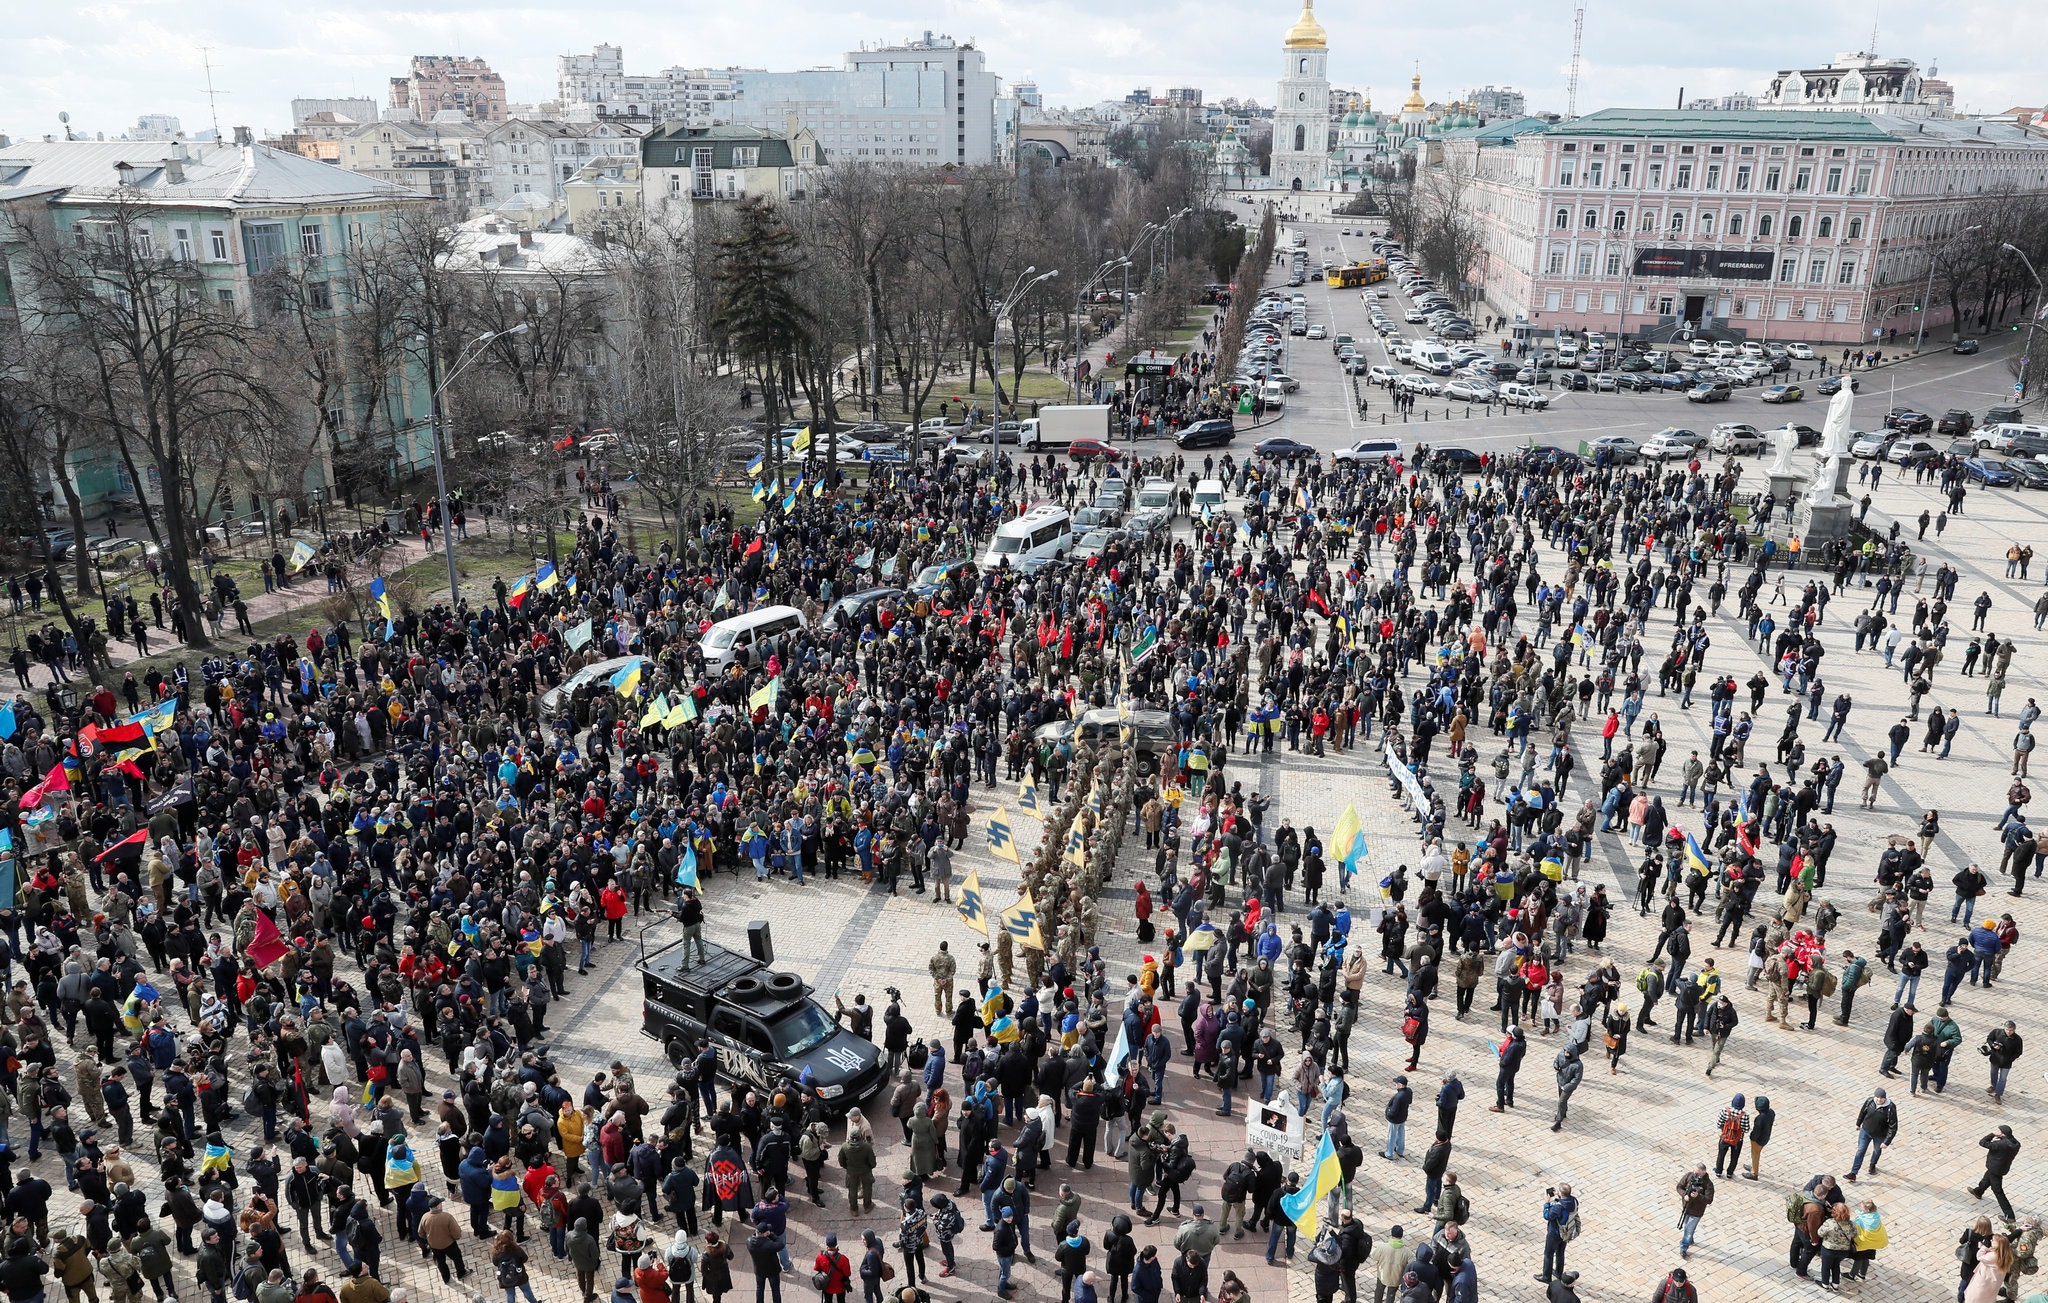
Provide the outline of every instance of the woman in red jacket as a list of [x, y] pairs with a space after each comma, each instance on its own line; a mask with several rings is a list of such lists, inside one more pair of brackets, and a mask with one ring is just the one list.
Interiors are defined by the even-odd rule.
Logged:
[[828, 1233], [825, 1239], [825, 1247], [816, 1257], [813, 1265], [814, 1279], [820, 1282], [818, 1286], [823, 1297], [823, 1303], [843, 1303], [849, 1290], [852, 1273], [852, 1266], [848, 1257], [839, 1251], [837, 1233]]

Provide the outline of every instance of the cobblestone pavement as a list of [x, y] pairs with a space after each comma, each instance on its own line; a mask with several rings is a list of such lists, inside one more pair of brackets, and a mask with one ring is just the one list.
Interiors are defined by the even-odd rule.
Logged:
[[[1497, 1021], [1486, 989], [1467, 1020], [1454, 1018], [1447, 981], [1414, 1084], [1419, 1097], [1405, 1164], [1375, 1158], [1383, 1100], [1402, 1062], [1397, 979], [1369, 980], [1352, 1049], [1352, 1127], [1368, 1155], [1354, 1187], [1355, 1205], [1376, 1240], [1396, 1221], [1415, 1231], [1430, 1100], [1450, 1068], [1467, 1082], [1452, 1164], [1471, 1200], [1483, 1298], [1538, 1300], [1543, 1188], [1568, 1180], [1585, 1201], [1585, 1234], [1569, 1251], [1585, 1300], [1641, 1300], [1677, 1260], [1673, 1184], [1685, 1168], [1714, 1158], [1714, 1115], [1733, 1092], [1770, 1095], [1780, 1120], [1758, 1182], [1722, 1181], [1687, 1265], [1705, 1300], [1796, 1298], [1818, 1290], [1788, 1272], [1783, 1201], [1789, 1189], [1817, 1172], [1845, 1173], [1858, 1105], [1875, 1084], [1891, 1085], [1901, 1111], [1900, 1142], [1854, 1192], [1877, 1200], [1892, 1237], [1865, 1284], [1845, 1288], [1881, 1300], [1937, 1300], [1954, 1295], [1954, 1236], [1984, 1205], [1967, 1192], [1982, 1167], [1976, 1140], [2004, 1120], [2027, 1146], [2007, 1187], [2021, 1211], [2041, 1207], [2045, 1191], [2032, 1148], [2041, 1143], [2043, 1051], [2022, 1058], [2002, 1106], [1990, 1102], [1977, 1046], [1996, 1018], [2017, 1017], [2023, 1035], [2040, 1037], [2018, 992], [2039, 991], [2044, 968], [2032, 939], [2043, 882], [2011, 901], [2001, 879], [1980, 905], [2012, 910], [2023, 936], [1994, 992], [1963, 986], [1952, 1006], [1965, 1038], [1946, 1093], [1917, 1099], [1875, 1076], [1891, 979], [1878, 969], [1845, 1030], [1832, 1025], [1832, 1000], [1814, 1032], [1766, 1025], [1761, 995], [1729, 983], [1743, 1021], [1715, 1078], [1704, 1077], [1705, 1046], [1674, 1046], [1657, 1033], [1635, 1037], [1617, 1076], [1597, 1053], [1562, 1134], [1550, 1133], [1554, 1040], [1534, 1033], [1513, 1112], [1490, 1114]], [[1824, 893], [1844, 914], [1834, 946], [1871, 951], [1870, 869], [1885, 836], [1913, 832], [1924, 808], [1941, 810], [1943, 831], [1931, 856], [1939, 886], [1921, 939], [1936, 956], [1920, 1000], [1926, 1010], [1938, 995], [1950, 872], [1969, 859], [1997, 867], [1996, 820], [2010, 769], [2011, 724], [1987, 716], [1981, 689], [1944, 664], [1927, 706], [1956, 704], [1965, 720], [1951, 756], [1940, 761], [1909, 746], [1871, 813], [1858, 809], [1859, 765], [1898, 714], [1904, 686], [1874, 652], [1851, 652], [1854, 598], [1831, 603], [1822, 632], [1828, 695], [1847, 689], [1857, 702], [1841, 752], [1851, 772], [1832, 817], [1840, 838]], [[888, 893], [852, 878], [804, 886], [720, 878], [708, 884], [710, 939], [743, 949], [750, 919], [771, 923], [779, 965], [804, 975], [825, 1002], [898, 985], [918, 1033], [950, 1039], [949, 1025], [933, 1008], [926, 964], [941, 939], [949, 940], [971, 987], [976, 934], [927, 896]], [[1359, 807], [1371, 851], [1353, 903], [1381, 875], [1419, 850], [1371, 751], [1319, 758], [1284, 752], [1266, 761], [1234, 757], [1226, 777], [1272, 795], [1269, 828], [1285, 817], [1327, 832], [1347, 800]], [[2041, 579], [2005, 579], [2002, 555], [2008, 540], [2040, 538], [2045, 511], [2025, 492], [1974, 490], [1963, 515], [1928, 550], [1963, 567], [1955, 625], [1981, 588], [1995, 599], [1989, 628], [2021, 638], [2004, 701], [2007, 717], [2045, 687], [2031, 609]], [[599, 944], [597, 968], [549, 1011], [555, 1057], [572, 1092], [617, 1057], [631, 1066], [655, 1099], [667, 1070], [656, 1043], [641, 1034], [632, 944]], [[1061, 1143], [1040, 1187], [1032, 1232], [1038, 1264], [1018, 1263], [1021, 1298], [1057, 1297], [1044, 1218], [1060, 1180], [1073, 1178], [1091, 1242], [1127, 1200], [1122, 1165], [1100, 1154], [1093, 1172], [1068, 1173]], [[1178, 1058], [1165, 1093], [1201, 1164], [1185, 1198], [1217, 1215], [1220, 1172], [1244, 1141], [1243, 1122], [1215, 1117], [1215, 1088], [1193, 1083]], [[1618, 902], [1607, 947], [1630, 982], [1654, 945], [1653, 921], [1635, 916], [1633, 865], [1622, 838], [1606, 836], [1585, 872]], [[790, 1292], [808, 1292], [807, 1263], [828, 1230], [850, 1248], [877, 1219], [850, 1215], [838, 1184], [822, 1210], [800, 1201], [792, 1212]], [[1313, 1296], [1302, 1244], [1291, 1272], [1264, 1266], [1261, 1239], [1225, 1240], [1211, 1271], [1237, 1270], [1258, 1300]], [[1110, 888], [1103, 940], [1114, 990], [1138, 960], [1127, 888], [1150, 859], [1130, 840]], [[979, 817], [1001, 800], [1027, 849], [1036, 832], [1005, 790], [976, 790], [977, 830], [956, 872], [976, 869], [992, 903], [1012, 899], [1017, 869], [983, 852]], [[383, 1278], [423, 1299], [468, 1299], [491, 1291], [483, 1276], [451, 1291], [388, 1230]], [[1672, 802], [1685, 752], [1705, 746], [1706, 709], [1651, 697], [1673, 747], [1654, 790]], [[971, 1211], [957, 1277], [932, 1284], [938, 1300], [988, 1297], [996, 1268]], [[1745, 680], [1761, 663], [1736, 623], [1716, 617], [1709, 665]], [[1912, 520], [1933, 494], [1887, 476], [1871, 518]], [[575, 1282], [535, 1235], [536, 1289], [550, 1303], [574, 1303]], [[878, 1187], [889, 1192], [905, 1157], [893, 1123], [878, 1116]], [[58, 1226], [76, 1221], [75, 1203], [60, 1192], [53, 1209]], [[1175, 1226], [1170, 1217], [1137, 1239], [1167, 1246]], [[148, 1158], [131, 1154], [154, 1201], [158, 1187]], [[230, 1134], [241, 1154], [257, 1138], [245, 1119]], [[660, 941], [675, 929], [657, 915], [638, 919]], [[439, 1054], [430, 1054], [430, 1090], [446, 1085]], [[1713, 955], [1709, 916], [1694, 954]], [[1811, 755], [1834, 755], [1811, 723]], [[1499, 748], [1481, 729], [1474, 736], [1487, 761]], [[62, 1174], [48, 1154], [33, 1169], [48, 1179]], [[332, 1277], [339, 1264], [323, 1249], [315, 1264]], [[1728, 951], [1721, 966], [1741, 973], [1741, 952]]]

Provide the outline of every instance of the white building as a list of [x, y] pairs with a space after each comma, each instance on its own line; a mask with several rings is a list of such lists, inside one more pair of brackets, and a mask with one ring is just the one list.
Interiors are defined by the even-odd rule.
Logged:
[[1283, 66], [1273, 124], [1270, 176], [1273, 188], [1297, 191], [1316, 191], [1326, 189], [1330, 154], [1330, 93], [1327, 32], [1313, 15], [1313, 0], [1305, 0], [1301, 15], [1283, 39]]
[[1000, 158], [996, 112], [1001, 80], [987, 69], [985, 54], [973, 45], [927, 32], [919, 39], [847, 54], [844, 69], [821, 69], [784, 73], [731, 69], [732, 93], [718, 122], [785, 131], [791, 114], [800, 127], [809, 128], [835, 161], [881, 161], [930, 164], [981, 165]]
[[135, 141], [165, 141], [179, 138], [183, 134], [180, 120], [176, 115], [160, 114], [139, 115], [137, 125], [127, 133], [128, 139]]
[[1872, 112], [1904, 117], [1936, 116], [1947, 112], [1941, 101], [1923, 94], [1923, 82], [1917, 63], [1907, 58], [1883, 58], [1863, 52], [1836, 53], [1833, 62], [1820, 68], [1780, 70], [1770, 82], [1767, 92], [1754, 107], [1771, 110]]
[[341, 97], [337, 98], [296, 98], [291, 101], [294, 132], [301, 130], [307, 122], [319, 114], [330, 114], [337, 118], [345, 118], [359, 124], [373, 123], [379, 120], [379, 109], [377, 101], [369, 97]]

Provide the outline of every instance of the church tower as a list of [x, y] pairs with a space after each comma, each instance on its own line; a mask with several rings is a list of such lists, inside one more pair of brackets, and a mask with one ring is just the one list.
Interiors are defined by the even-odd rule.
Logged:
[[1297, 191], [1327, 189], [1329, 158], [1330, 89], [1327, 75], [1328, 35], [1313, 14], [1313, 0], [1305, 0], [1302, 14], [1283, 40], [1284, 63], [1273, 122], [1271, 178], [1273, 187]]

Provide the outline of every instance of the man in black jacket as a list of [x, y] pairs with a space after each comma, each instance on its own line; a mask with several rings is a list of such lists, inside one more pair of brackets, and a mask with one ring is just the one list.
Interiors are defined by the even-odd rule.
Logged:
[[2013, 1209], [2003, 1188], [2003, 1179], [2009, 1172], [2021, 1146], [2009, 1125], [2000, 1125], [1994, 1133], [1980, 1139], [1980, 1147], [1986, 1149], [1985, 1171], [1979, 1182], [1970, 1189], [1973, 1196], [1981, 1199], [1988, 1188], [1994, 1195], [2005, 1219], [2009, 1222], [2014, 1219]]
[[1071, 1169], [1078, 1163], [1084, 1169], [1092, 1170], [1098, 1129], [1101, 1116], [1101, 1097], [1096, 1094], [1093, 1079], [1083, 1081], [1072, 1099], [1071, 1113], [1068, 1120], [1070, 1136], [1065, 1163]]
[[1450, 1137], [1440, 1132], [1427, 1152], [1421, 1165], [1426, 1179], [1425, 1195], [1422, 1204], [1412, 1210], [1419, 1213], [1427, 1213], [1433, 1210], [1441, 1195], [1443, 1178], [1447, 1169], [1452, 1147]]
[[1916, 1008], [1911, 1002], [1893, 1008], [1889, 1018], [1883, 1040], [1885, 1051], [1880, 1068], [1880, 1075], [1888, 1078], [1898, 1076], [1896, 1068], [1899, 1057], [1913, 1038], [1916, 1028]]

